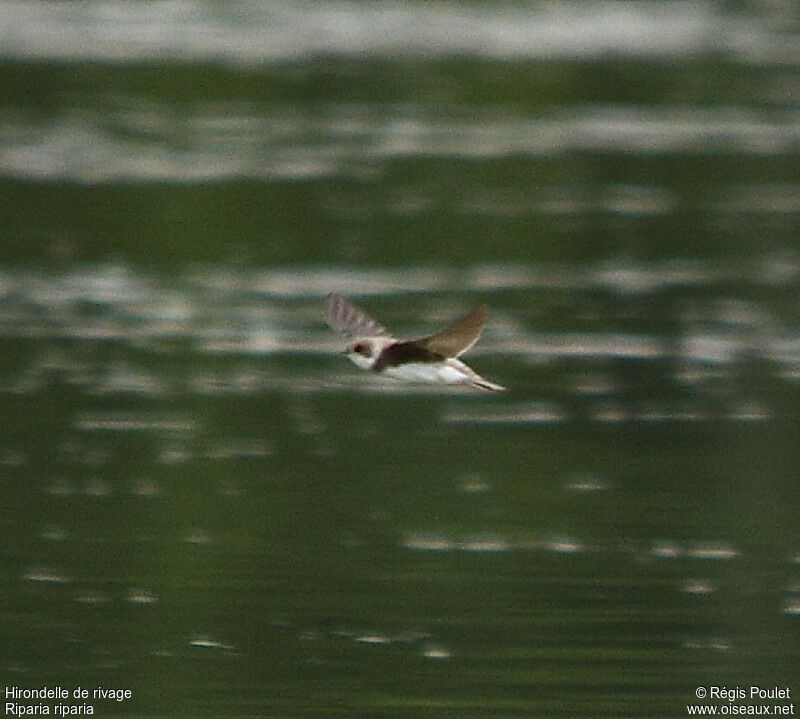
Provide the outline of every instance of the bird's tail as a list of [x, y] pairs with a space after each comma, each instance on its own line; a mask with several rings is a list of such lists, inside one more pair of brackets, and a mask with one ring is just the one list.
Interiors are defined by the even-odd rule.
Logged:
[[508, 389], [506, 387], [496, 384], [482, 378], [477, 378], [479, 379], [474, 379], [472, 383], [474, 386], [484, 390], [491, 391], [505, 391]]

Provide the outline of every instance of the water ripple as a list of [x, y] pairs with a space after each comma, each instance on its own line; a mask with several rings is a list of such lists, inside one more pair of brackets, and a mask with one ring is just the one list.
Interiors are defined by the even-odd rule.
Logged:
[[[278, 180], [316, 179], [332, 176], [358, 176], [384, 168], [399, 158], [429, 157], [475, 159], [518, 157], [559, 157], [569, 152], [680, 153], [722, 153], [767, 156], [795, 152], [800, 144], [800, 113], [792, 109], [763, 112], [734, 108], [593, 106], [569, 108], [554, 116], [530, 117], [472, 109], [468, 120], [451, 109], [409, 105], [365, 108], [344, 104], [323, 104], [316, 110], [219, 103], [192, 110], [119, 98], [98, 107], [65, 110], [45, 122], [32, 124], [26, 114], [8, 110], [0, 114], [0, 175], [17, 178], [103, 184], [123, 181], [190, 182], [241, 179]], [[617, 214], [662, 214], [672, 209], [673, 199], [660, 188], [612, 187], [605, 198], [580, 200], [580, 194], [552, 192], [534, 200], [490, 192], [466, 194], [458, 203], [464, 213], [512, 213], [535, 210], [558, 214], [602, 208]], [[790, 189], [771, 186], [758, 196], [756, 208], [772, 202], [783, 212], [796, 211]], [[421, 197], [390, 197], [389, 202], [398, 213], [418, 210]], [[753, 194], [733, 193], [720, 200], [720, 207], [754, 206]]]
[[[478, 265], [461, 269], [427, 266], [391, 269], [318, 267], [304, 273], [280, 267], [266, 269], [196, 268], [179, 277], [160, 280], [122, 265], [87, 265], [58, 274], [15, 269], [0, 273], [0, 337], [36, 341], [37, 349], [25, 366], [0, 374], [0, 394], [33, 396], [56, 381], [97, 397], [127, 395], [164, 401], [182, 391], [204, 396], [247, 395], [271, 389], [298, 392], [356, 391], [389, 394], [449, 394], [452, 387], [392, 383], [351, 371], [348, 365], [319, 365], [316, 372], [302, 369], [301, 355], [323, 355], [333, 359], [343, 341], [323, 323], [323, 297], [331, 290], [343, 291], [369, 307], [373, 298], [391, 298], [415, 309], [385, 321], [400, 336], [410, 336], [447, 322], [488, 292], [496, 293], [490, 324], [470, 356], [514, 363], [518, 372], [529, 372], [547, 362], [593, 362], [577, 366], [568, 383], [570, 392], [595, 421], [693, 421], [717, 418], [756, 422], [773, 417], [774, 409], [765, 399], [743, 393], [719, 395], [720, 388], [730, 385], [730, 369], [753, 357], [769, 360], [772, 374], [781, 381], [796, 382], [800, 374], [800, 338], [793, 320], [768, 301], [730, 297], [724, 288], [731, 283], [748, 283], [753, 289], [794, 286], [800, 264], [793, 253], [779, 252], [728, 265], [710, 261], [606, 262], [594, 264]], [[544, 292], [560, 292], [573, 297], [577, 307], [602, 293], [628, 302], [683, 291], [687, 300], [675, 304], [671, 335], [646, 331], [647, 324], [622, 332], [601, 319], [575, 315], [554, 332], [536, 327], [548, 318], [526, 312]], [[603, 362], [622, 360], [649, 362], [670, 359], [673, 381], [695, 394], [693, 402], [649, 400], [631, 406], [620, 401], [621, 381]], [[560, 423], [574, 417], [575, 406], [562, 400], [481, 405], [480, 411], [457, 406], [445, 412], [447, 422]], [[144, 431], [195, 432], [195, 420], [180, 415], [83, 413], [74, 419], [78, 430], [139, 432]], [[137, 350], [135, 354], [99, 357], [87, 350], [96, 340]], [[177, 373], [174, 364], [182, 354], [205, 356], [210, 361]], [[290, 367], [255, 365], [249, 360], [269, 357], [299, 360]], [[503, 297], [504, 292], [531, 293], [530, 303], [516, 301], [512, 311]], [[238, 361], [215, 366], [213, 355], [236, 357]], [[102, 458], [84, 458], [95, 466]]]
[[106, 0], [84, 3], [74, 1], [11, 0], [0, 5], [0, 27], [14, 29], [0, 35], [0, 56], [64, 62], [129, 62], [168, 58], [180, 62], [220, 62], [251, 65], [269, 64], [319, 55], [426, 56], [433, 54], [475, 55], [499, 59], [591, 58], [611, 54], [633, 57], [663, 58], [690, 57], [702, 52], [715, 52], [759, 62], [791, 62], [797, 60], [797, 49], [783, 29], [746, 17], [726, 16], [721, 5], [701, 0], [667, 0], [657, 3], [550, 1], [530, 6], [507, 2], [469, 5], [442, 2], [351, 2], [335, 0], [321, 4], [308, 0], [258, 2], [243, 0], [227, 3], [224, 12], [217, 12], [201, 0], [158, 0], [146, 3], [123, 3]]

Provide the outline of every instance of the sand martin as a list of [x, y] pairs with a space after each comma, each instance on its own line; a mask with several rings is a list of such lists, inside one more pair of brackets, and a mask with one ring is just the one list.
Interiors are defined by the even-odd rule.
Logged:
[[486, 306], [481, 306], [441, 332], [421, 338], [403, 341], [397, 340], [382, 326], [339, 294], [333, 293], [327, 297], [326, 321], [331, 328], [355, 339], [343, 352], [360, 369], [367, 370], [400, 380], [452, 384], [463, 384], [487, 390], [501, 391], [505, 388], [482, 377], [457, 358], [476, 344], [486, 320]]

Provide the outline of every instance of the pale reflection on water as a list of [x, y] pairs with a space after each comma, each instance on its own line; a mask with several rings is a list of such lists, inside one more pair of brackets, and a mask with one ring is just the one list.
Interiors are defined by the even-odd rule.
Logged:
[[[750, 61], [776, 61], [792, 56], [791, 36], [779, 21], [765, 25], [724, 14], [724, 8], [709, 2], [663, 2], [648, 4], [632, 13], [624, 3], [567, 2], [520, 5], [512, 3], [483, 3], [455, 8], [447, 2], [421, 3], [300, 2], [274, 1], [262, 4], [239, 0], [229, 3], [225, 13], [212, 12], [199, 1], [169, 2], [163, 0], [133, 7], [103, 0], [80, 6], [66, 0], [48, 2], [11, 0], [3, 5], [0, 20], [17, 29], [16, 36], [3, 37], [0, 51], [39, 59], [85, 61], [130, 61], [157, 56], [175, 58], [185, 62], [222, 61], [242, 66], [275, 63], [322, 54], [425, 55], [436, 52], [471, 54], [507, 60], [522, 57], [551, 58], [593, 58], [610, 53], [624, 53], [639, 57], [678, 57], [711, 47]], [[782, 14], [779, 2], [773, 12], [777, 18]], [[97, 34], [104, 41], [86, 42]]]
[[[697, 152], [769, 157], [792, 152], [800, 142], [800, 119], [794, 109], [757, 114], [740, 110], [672, 107], [664, 109], [582, 107], [541, 119], [473, 110], [469, 122], [458, 112], [410, 106], [366, 110], [349, 105], [325, 105], [310, 118], [307, 107], [289, 110], [240, 102], [203, 107], [203, 114], [191, 115], [183, 108], [118, 101], [53, 119], [32, 129], [25, 117], [0, 112], [0, 134], [9, 140], [0, 156], [0, 174], [27, 180], [57, 180], [100, 185], [124, 182], [203, 182], [235, 179], [307, 181], [341, 177], [377, 178], [399, 159], [435, 157], [486, 160], [524, 157], [539, 160], [575, 153], [623, 152], [643, 156]], [[510, 216], [533, 213], [572, 215], [600, 210], [630, 216], [663, 215], [675, 208], [677, 199], [661, 187], [618, 185], [588, 195], [584, 186], [551, 187], [544, 192], [486, 187], [467, 187], [455, 201], [459, 210], [467, 215]], [[734, 187], [708, 203], [727, 212], [774, 210], [796, 212], [797, 185], [766, 183]], [[413, 184], [387, 194], [382, 203], [387, 212], [403, 216], [433, 207], [430, 185]], [[359, 209], [332, 196], [328, 205], [333, 214], [356, 217]]]
[[[471, 297], [495, 298], [492, 320], [474, 353], [520, 355], [527, 358], [612, 357], [652, 359], [669, 354], [698, 363], [729, 364], [745, 354], [757, 354], [795, 371], [800, 359], [800, 344], [791, 317], [784, 317], [766, 304], [722, 294], [713, 299], [695, 299], [700, 289], [715, 291], [729, 283], [746, 283], [751, 289], [792, 288], [800, 276], [800, 261], [793, 251], [768, 252], [754, 261], [724, 265], [708, 261], [621, 262], [572, 267], [567, 265], [483, 266], [454, 270], [441, 267], [413, 267], [390, 270], [375, 268], [359, 271], [320, 267], [301, 271], [206, 268], [169, 281], [146, 277], [123, 265], [98, 265], [59, 274], [6, 270], [0, 277], [0, 333], [6, 337], [45, 339], [114, 340], [151, 350], [174, 350], [168, 341], [186, 340], [198, 352], [260, 355], [331, 351], [340, 342], [320, 320], [320, 304], [331, 290], [375, 301], [385, 297], [394, 301], [393, 313], [406, 309], [400, 320], [411, 332], [457, 313]], [[685, 292], [685, 297], [668, 296], [678, 336], [608, 331], [599, 315], [590, 318], [597, 326], [588, 332], [569, 329], [586, 319], [578, 309], [559, 332], [538, 332], [530, 313], [545, 291], [570, 293], [574, 306], [598, 291], [630, 301], [658, 298], [660, 293]], [[107, 368], [109, 388], [129, 386], [132, 393], [160, 393], [164, 385], [123, 360]], [[55, 348], [40, 355], [35, 369], [80, 373], [82, 363], [63, 349]], [[530, 292], [528, 305], [520, 308], [520, 292]], [[515, 292], [512, 312], [502, 310], [509, 302], [508, 292]], [[408, 296], [425, 292], [427, 299]]]

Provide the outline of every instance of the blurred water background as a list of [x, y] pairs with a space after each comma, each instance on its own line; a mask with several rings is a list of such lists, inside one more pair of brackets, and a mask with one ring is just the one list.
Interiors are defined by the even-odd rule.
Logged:
[[[2, 504], [0, 671], [7, 686], [129, 687], [132, 701], [94, 704], [98, 716], [441, 717], [683, 717], [698, 685], [787, 686], [800, 693], [800, 505], [798, 498], [800, 395], [800, 33], [800, 7], [795, 0], [489, 1], [5, 0], [0, 3], [0, 492]], [[500, 397], [368, 378], [336, 354], [343, 342], [322, 323], [324, 296], [333, 290], [354, 299], [403, 337], [428, 332], [484, 302], [491, 320], [469, 363], [510, 390]]]

